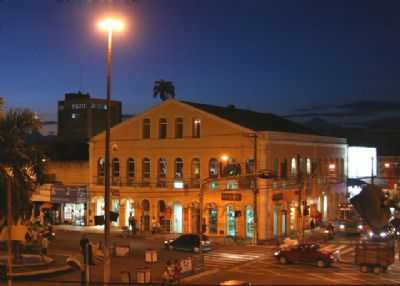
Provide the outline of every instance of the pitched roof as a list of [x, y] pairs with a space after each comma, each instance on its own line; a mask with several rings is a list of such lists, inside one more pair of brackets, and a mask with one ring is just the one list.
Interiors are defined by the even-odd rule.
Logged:
[[181, 102], [189, 105], [237, 124], [243, 127], [251, 129], [255, 131], [269, 131], [286, 132], [306, 134], [317, 134], [316, 132], [303, 126], [303, 125], [296, 123], [282, 117], [269, 113], [263, 113], [232, 107], [224, 107], [197, 103], [185, 101], [181, 101]]

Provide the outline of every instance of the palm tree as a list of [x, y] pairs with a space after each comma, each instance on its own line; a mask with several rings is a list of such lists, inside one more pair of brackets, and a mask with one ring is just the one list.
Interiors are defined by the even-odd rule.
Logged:
[[36, 187], [38, 183], [42, 182], [44, 170], [43, 160], [44, 156], [40, 150], [35, 146], [29, 143], [27, 139], [32, 132], [39, 130], [40, 122], [30, 110], [8, 110], [0, 120], [0, 215], [0, 233], [7, 224], [7, 196], [6, 183], [9, 179], [12, 193], [12, 212], [14, 224], [20, 222], [26, 218], [30, 217], [31, 210], [30, 201], [30, 196]]
[[160, 79], [161, 80], [155, 81], [153, 91], [153, 95], [154, 97], [158, 97], [159, 96], [162, 101], [164, 101], [170, 98], [175, 98], [175, 88], [173, 82]]

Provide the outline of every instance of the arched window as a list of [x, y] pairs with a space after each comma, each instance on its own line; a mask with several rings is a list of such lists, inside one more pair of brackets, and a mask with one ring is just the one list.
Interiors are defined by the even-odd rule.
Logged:
[[104, 158], [99, 158], [97, 166], [98, 175], [99, 177], [103, 177], [105, 174], [105, 162]]
[[210, 158], [209, 165], [209, 176], [210, 178], [214, 178], [218, 177], [218, 160], [214, 158], [212, 158], [211, 160]]
[[120, 167], [119, 160], [118, 158], [114, 158], [112, 161], [112, 177], [119, 177], [120, 175]]
[[131, 158], [130, 157], [127, 161], [127, 173], [128, 185], [131, 185], [135, 176], [135, 161]]
[[167, 138], [167, 120], [165, 118], [161, 118], [159, 121], [159, 137], [160, 139], [164, 139]]
[[143, 138], [145, 139], [150, 138], [151, 128], [150, 119], [144, 119], [143, 122], [142, 130], [143, 132]]
[[194, 158], [193, 160], [192, 158], [191, 169], [191, 177], [195, 179], [199, 179], [200, 177], [200, 160], [198, 158]]
[[151, 170], [150, 165], [151, 167], [150, 163], [150, 159], [146, 158], [145, 157], [142, 161], [142, 178], [145, 179], [149, 179], [150, 177]]
[[297, 174], [297, 165], [296, 158], [292, 158], [291, 161], [291, 176], [296, 176]]
[[248, 159], [246, 162], [246, 174], [253, 174], [254, 170], [254, 159]]
[[183, 160], [180, 158], [176, 158], [175, 161], [175, 178], [180, 179], [184, 178], [183, 177]]
[[175, 121], [175, 138], [183, 138], [183, 118], [176, 118]]
[[120, 183], [120, 166], [119, 159], [115, 158], [112, 161], [112, 185], [119, 185]]
[[273, 164], [273, 173], [275, 176], [279, 176], [279, 161], [278, 159], [274, 159]]
[[306, 160], [306, 173], [307, 175], [311, 175], [312, 170], [311, 161], [311, 160], [312, 159], [308, 158]]
[[165, 158], [160, 158], [158, 161], [158, 174], [157, 187], [162, 187], [162, 188], [166, 187], [167, 168], [167, 162]]
[[158, 162], [158, 178], [166, 178], [167, 176], [167, 162], [165, 158], [160, 158]]
[[287, 161], [288, 160], [284, 159], [281, 162], [281, 167], [280, 174], [281, 178], [287, 178]]

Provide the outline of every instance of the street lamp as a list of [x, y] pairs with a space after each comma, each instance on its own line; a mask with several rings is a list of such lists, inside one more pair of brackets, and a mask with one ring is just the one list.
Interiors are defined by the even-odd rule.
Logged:
[[124, 24], [121, 19], [107, 18], [98, 22], [98, 28], [103, 31], [107, 32], [108, 37], [107, 52], [107, 83], [106, 87], [107, 99], [106, 133], [105, 136], [105, 189], [104, 193], [105, 211], [104, 241], [104, 283], [109, 283], [111, 274], [110, 247], [110, 173], [110, 132], [111, 110], [111, 90], [112, 68], [112, 40], [113, 32], [121, 32], [124, 28]]

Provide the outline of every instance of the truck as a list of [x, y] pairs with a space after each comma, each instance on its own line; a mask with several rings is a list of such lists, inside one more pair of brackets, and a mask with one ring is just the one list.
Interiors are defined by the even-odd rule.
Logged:
[[389, 207], [399, 207], [398, 202], [393, 202], [386, 197], [381, 187], [374, 185], [368, 184], [362, 187], [362, 191], [357, 195], [349, 200], [357, 212], [370, 229], [369, 233], [365, 240], [361, 240], [356, 244], [355, 251], [355, 263], [360, 266], [360, 272], [373, 272], [377, 274], [387, 270], [390, 265], [394, 263], [395, 259], [395, 244], [396, 232], [391, 225], [392, 216]]
[[362, 241], [358, 242], [355, 248], [355, 263], [360, 266], [360, 271], [365, 273], [372, 272], [378, 274], [383, 272], [387, 270], [388, 266], [394, 263], [395, 259], [395, 244], [394, 240], [388, 240], [386, 241]]

